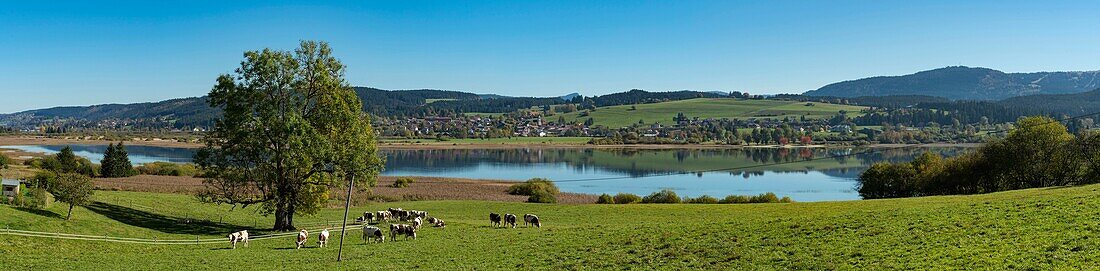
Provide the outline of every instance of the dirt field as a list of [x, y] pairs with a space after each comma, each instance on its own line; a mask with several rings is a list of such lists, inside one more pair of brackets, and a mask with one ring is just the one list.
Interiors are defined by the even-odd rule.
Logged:
[[[483, 200], [492, 201], [523, 202], [528, 197], [511, 195], [506, 193], [507, 188], [516, 182], [489, 180], [483, 180], [431, 177], [411, 177], [415, 181], [407, 188], [396, 188], [390, 187], [397, 177], [381, 176], [378, 181], [376, 186], [368, 190], [357, 189], [353, 194], [354, 204], [359, 205], [371, 201], [447, 200]], [[201, 191], [204, 187], [200, 178], [169, 176], [140, 175], [126, 178], [95, 178], [96, 189], [109, 190], [193, 194]], [[595, 203], [597, 195], [569, 193], [562, 193], [558, 195], [558, 203], [576, 204]], [[333, 200], [342, 204], [345, 192], [334, 192]]]

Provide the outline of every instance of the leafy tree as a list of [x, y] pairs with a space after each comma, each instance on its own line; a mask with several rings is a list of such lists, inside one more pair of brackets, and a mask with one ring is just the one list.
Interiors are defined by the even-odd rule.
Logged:
[[642, 198], [642, 203], [680, 203], [681, 199], [675, 192], [669, 189], [664, 189], [658, 192], [655, 192], [647, 196]]
[[66, 220], [71, 219], [73, 206], [81, 206], [85, 205], [91, 201], [94, 185], [92, 181], [88, 176], [74, 173], [64, 173], [59, 175], [55, 183], [50, 188], [50, 192], [54, 197], [56, 201], [68, 204], [69, 206]]
[[330, 190], [346, 183], [346, 178], [353, 175], [358, 187], [373, 187], [384, 163], [377, 151], [375, 136], [368, 115], [362, 112], [362, 102], [343, 78], [345, 66], [333, 56], [329, 45], [323, 42], [303, 41], [294, 52], [267, 49], [244, 53], [244, 59], [233, 75], [222, 74], [208, 96], [210, 105], [222, 109], [223, 113], [203, 139], [205, 145], [194, 158], [205, 173], [207, 190], [199, 194], [199, 198], [208, 202], [246, 206], [258, 204], [264, 214], [274, 214], [273, 230], [294, 230], [294, 215], [316, 213], [328, 199]]
[[612, 196], [608, 194], [604, 193], [606, 194], [601, 194], [598, 198], [596, 203], [599, 204], [613, 204], [614, 202], [614, 200]]
[[135, 171], [128, 157], [128, 154], [124, 147], [122, 141], [118, 144], [109, 144], [109, 145], [101, 162], [101, 176], [110, 178], [134, 176]]

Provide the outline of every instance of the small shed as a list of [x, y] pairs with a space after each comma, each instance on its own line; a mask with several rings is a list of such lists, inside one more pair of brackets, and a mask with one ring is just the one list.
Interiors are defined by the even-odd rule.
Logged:
[[15, 197], [20, 191], [20, 181], [16, 180], [2, 180], [0, 183], [0, 187], [2, 187], [2, 195], [6, 197]]

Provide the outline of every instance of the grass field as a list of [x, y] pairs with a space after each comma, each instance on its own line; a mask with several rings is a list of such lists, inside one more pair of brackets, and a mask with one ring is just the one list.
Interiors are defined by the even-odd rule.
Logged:
[[667, 124], [673, 124], [672, 119], [679, 113], [684, 113], [687, 117], [744, 119], [753, 118], [780, 118], [787, 117], [798, 118], [804, 115], [808, 118], [827, 118], [833, 116], [843, 109], [854, 114], [858, 112], [865, 107], [819, 103], [810, 103], [814, 106], [806, 106], [806, 102], [770, 100], [751, 100], [720, 98], [701, 98], [650, 104], [635, 104], [636, 110], [631, 110], [631, 105], [600, 107], [595, 111], [591, 111], [587, 117], [581, 117], [579, 112], [568, 113], [563, 115], [567, 121], [573, 121], [583, 122], [588, 118], [593, 118], [596, 125], [602, 125], [615, 128], [629, 126], [641, 120], [648, 124], [656, 123]]
[[[449, 221], [447, 229], [425, 228], [419, 234], [419, 240], [366, 244], [354, 235], [346, 241], [343, 263], [335, 263], [336, 247], [317, 249], [312, 234], [308, 249], [294, 250], [292, 237], [253, 241], [251, 247], [229, 250], [227, 244], [193, 245], [144, 245], [0, 235], [0, 259], [6, 270], [132, 270], [143, 269], [306, 270], [345, 269], [351, 270], [424, 268], [445, 269], [634, 269], [638, 270], [699, 269], [715, 270], [846, 269], [941, 270], [945, 269], [1014, 270], [1086, 269], [1097, 265], [1100, 254], [1100, 221], [1100, 185], [1024, 190], [981, 195], [839, 202], [742, 205], [550, 205], [473, 201], [428, 201], [367, 205], [353, 208], [353, 213], [395, 207], [423, 210]], [[231, 210], [226, 206], [202, 204], [185, 195], [98, 191], [96, 203], [87, 208], [76, 208], [73, 221], [62, 221], [63, 207], [56, 203], [45, 211], [32, 211], [0, 205], [0, 228], [145, 238], [219, 238], [231, 231], [247, 228], [255, 235], [272, 220], [255, 214], [251, 208]], [[485, 217], [489, 212], [536, 213], [545, 221], [542, 229], [500, 229], [489, 227]], [[341, 218], [341, 209], [326, 209], [316, 216], [296, 218], [299, 224]], [[219, 217], [219, 221], [182, 223], [187, 217]]]
[[496, 138], [480, 139], [476, 138], [456, 139], [439, 140], [431, 139], [385, 139], [379, 140], [379, 144], [401, 144], [424, 145], [507, 145], [511, 144], [518, 145], [541, 144], [555, 144], [582, 145], [587, 143], [592, 139], [589, 137], [513, 137], [511, 138]]

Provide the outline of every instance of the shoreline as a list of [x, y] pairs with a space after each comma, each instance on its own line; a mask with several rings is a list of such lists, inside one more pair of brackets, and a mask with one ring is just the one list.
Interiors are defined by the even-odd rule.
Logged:
[[[457, 149], [512, 149], [521, 148], [544, 149], [652, 149], [657, 150], [674, 149], [734, 149], [757, 148], [895, 148], [911, 146], [934, 147], [977, 147], [982, 143], [940, 143], [918, 144], [872, 144], [860, 146], [846, 145], [789, 145], [785, 146], [775, 145], [712, 145], [696, 144], [692, 145], [654, 144], [591, 145], [587, 144], [549, 143], [502, 143], [498, 144], [484, 143], [456, 143], [436, 142], [434, 143], [381, 143], [377, 145], [379, 149], [404, 150], [434, 150]], [[97, 139], [63, 138], [36, 136], [0, 136], [0, 146], [13, 145], [61, 145], [65, 144], [80, 145], [104, 145], [117, 142]], [[121, 142], [127, 145], [178, 148], [201, 148], [202, 144], [190, 142], [182, 142], [160, 139], [152, 139], [139, 141], [130, 140]]]

